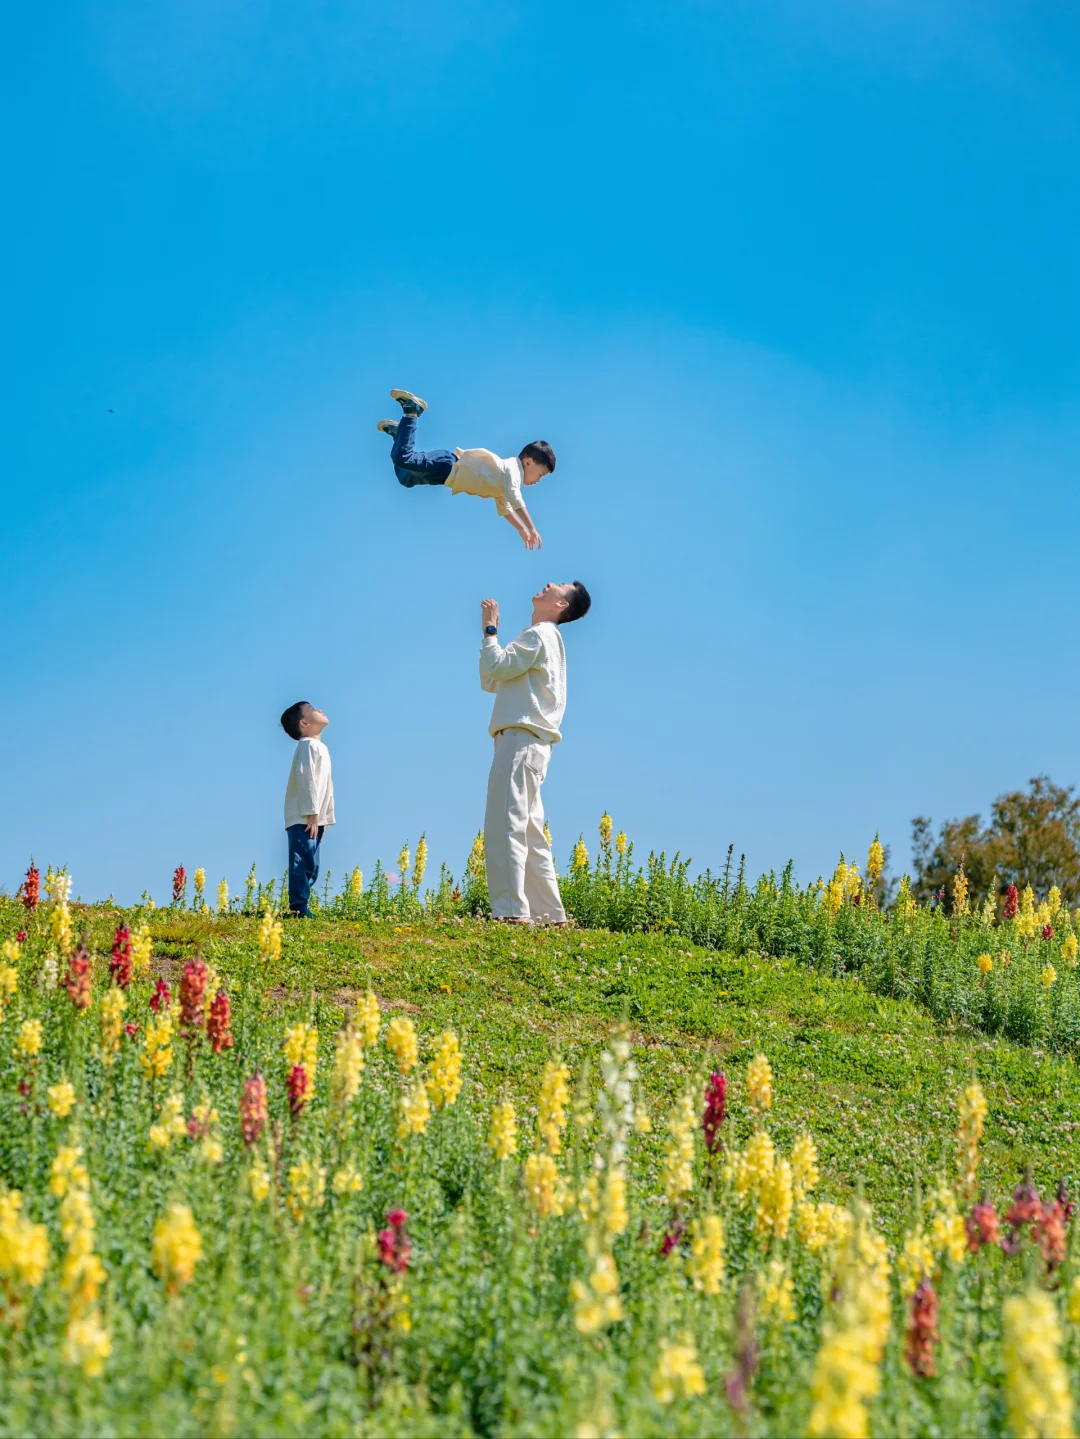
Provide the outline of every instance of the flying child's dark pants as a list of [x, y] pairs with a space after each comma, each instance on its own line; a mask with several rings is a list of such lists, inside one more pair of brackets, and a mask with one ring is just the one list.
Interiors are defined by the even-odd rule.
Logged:
[[417, 416], [404, 415], [400, 421], [391, 452], [391, 458], [399, 483], [406, 487], [421, 485], [443, 485], [456, 461], [454, 452], [446, 450], [421, 451], [414, 447]]

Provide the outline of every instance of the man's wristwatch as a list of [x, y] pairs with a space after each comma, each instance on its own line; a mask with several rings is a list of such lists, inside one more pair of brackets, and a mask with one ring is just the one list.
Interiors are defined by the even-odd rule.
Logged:
[[498, 632], [498, 627], [493, 624], [489, 624], [484, 627], [484, 634], [487, 636], [495, 636]]

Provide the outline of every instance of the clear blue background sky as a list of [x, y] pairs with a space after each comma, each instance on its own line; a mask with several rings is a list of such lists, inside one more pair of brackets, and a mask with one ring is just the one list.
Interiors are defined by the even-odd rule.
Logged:
[[[9, 738], [0, 830], [0, 884], [13, 888], [29, 858], [68, 864], [83, 896], [164, 897], [177, 862], [238, 885], [253, 858], [264, 875], [284, 868], [281, 799], [291, 751], [276, 715], [301, 695], [328, 709], [341, 821], [324, 850], [337, 875], [427, 831], [433, 857], [459, 870], [482, 817], [489, 703], [475, 679], [479, 599], [494, 594], [513, 634], [541, 581], [582, 577], [596, 596], [591, 617], [567, 631], [571, 702], [546, 794], [560, 861], [606, 806], [637, 842], [718, 866], [730, 840], [756, 870], [793, 858], [807, 880], [880, 834], [904, 861], [911, 815], [967, 813], [1038, 772], [1076, 781], [1080, 679], [1074, 623], [1080, 550], [1077, 241], [1080, 25], [1075, 5], [924, 0], [734, 0], [730, 3], [287, 3], [283, 0], [101, 0], [22, 9], [9, 17], [0, 114], [7, 137], [2, 455], [4, 691]], [[542, 435], [557, 448], [559, 471], [529, 496], [546, 547], [531, 555], [485, 502], [396, 486], [376, 424], [394, 384], [426, 396], [425, 440], [511, 451]]]

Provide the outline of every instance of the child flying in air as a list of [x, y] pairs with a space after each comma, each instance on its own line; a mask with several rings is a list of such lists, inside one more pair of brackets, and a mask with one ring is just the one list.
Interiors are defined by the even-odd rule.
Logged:
[[427, 409], [426, 402], [406, 390], [392, 389], [389, 395], [402, 406], [401, 421], [381, 420], [376, 428], [393, 439], [391, 458], [399, 483], [404, 486], [431, 485], [445, 486], [455, 494], [463, 493], [493, 499], [499, 514], [513, 526], [529, 549], [541, 549], [542, 542], [522, 498], [522, 487], [536, 484], [555, 469], [555, 455], [547, 441], [536, 441], [526, 445], [517, 457], [504, 459], [483, 448], [421, 451], [415, 448], [417, 418]]

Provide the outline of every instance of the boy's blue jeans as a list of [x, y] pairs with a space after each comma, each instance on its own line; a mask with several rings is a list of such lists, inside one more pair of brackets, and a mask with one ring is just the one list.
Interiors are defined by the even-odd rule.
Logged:
[[444, 485], [456, 460], [453, 451], [443, 450], [422, 451], [415, 448], [415, 436], [418, 416], [402, 415], [391, 452], [391, 458], [399, 483], [406, 487], [421, 485]]
[[325, 827], [319, 826], [317, 838], [310, 837], [304, 824], [296, 824], [287, 827], [288, 851], [288, 889], [290, 910], [298, 915], [307, 916], [310, 892], [319, 875], [320, 846]]

